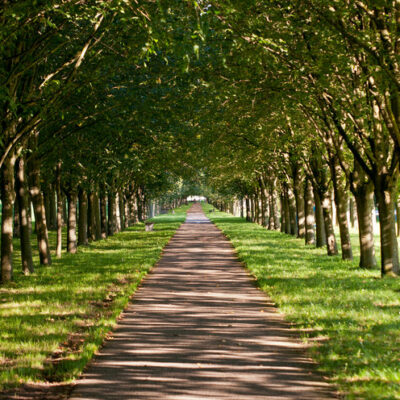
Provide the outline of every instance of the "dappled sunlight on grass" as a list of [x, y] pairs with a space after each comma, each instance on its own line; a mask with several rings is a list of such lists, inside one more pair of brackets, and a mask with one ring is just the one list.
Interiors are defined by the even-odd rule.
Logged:
[[[368, 399], [400, 399], [400, 280], [390, 278], [380, 279], [379, 267], [373, 270], [365, 270], [358, 268], [358, 260], [351, 262], [341, 260], [340, 256], [328, 257], [325, 250], [303, 245], [303, 240], [278, 232], [271, 232], [257, 225], [225, 213], [216, 212], [207, 214], [232, 242], [242, 260], [257, 280], [257, 285], [271, 296], [288, 320], [292, 321], [310, 344], [310, 353], [320, 366], [320, 370], [325, 374], [351, 399], [359, 398]], [[354, 252], [358, 256], [357, 237], [353, 235]]]
[[[55, 380], [59, 381], [71, 379], [81, 372], [83, 368], [115, 324], [116, 319], [142, 279], [159, 258], [162, 249], [185, 218], [186, 205], [173, 215], [162, 215], [155, 218], [154, 232], [144, 232], [144, 224], [139, 224], [125, 231], [107, 239], [91, 243], [89, 246], [79, 247], [78, 253], [74, 255], [64, 253], [62, 259], [53, 258], [53, 265], [45, 267], [36, 267], [36, 272], [30, 276], [24, 276], [20, 271], [18, 241], [14, 242], [17, 248], [14, 265], [15, 271], [15, 281], [0, 288], [0, 388], [24, 382]], [[55, 234], [51, 231], [50, 238], [53, 250], [55, 246]], [[38, 257], [36, 253], [35, 261], [38, 265]]]

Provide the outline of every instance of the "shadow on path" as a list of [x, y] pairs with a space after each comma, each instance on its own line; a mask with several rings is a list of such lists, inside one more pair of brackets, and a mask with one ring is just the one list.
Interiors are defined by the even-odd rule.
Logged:
[[335, 399], [332, 389], [313, 370], [313, 364], [304, 354], [304, 345], [294, 337], [294, 333], [265, 297], [251, 282], [250, 278], [237, 259], [230, 244], [213, 224], [205, 217], [199, 205], [194, 205], [188, 214], [188, 218], [165, 249], [162, 258], [135, 295], [132, 303], [125, 312], [111, 340], [107, 343], [75, 388], [71, 400], [162, 400], [227, 399], [235, 400], [280, 399]]

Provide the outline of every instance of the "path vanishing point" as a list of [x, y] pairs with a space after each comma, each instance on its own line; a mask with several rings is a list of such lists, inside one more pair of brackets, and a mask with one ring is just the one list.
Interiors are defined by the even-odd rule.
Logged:
[[236, 257], [229, 242], [204, 214], [199, 205], [195, 204], [188, 213], [186, 221], [178, 230], [164, 250], [162, 258], [137, 291], [113, 335], [96, 357], [72, 393], [71, 400], [175, 400], [228, 399], [232, 400], [287, 399], [305, 400], [310, 399], [320, 400], [336, 398], [333, 390], [315, 371], [315, 366], [305, 354], [304, 346], [263, 293], [255, 287], [251, 278]]

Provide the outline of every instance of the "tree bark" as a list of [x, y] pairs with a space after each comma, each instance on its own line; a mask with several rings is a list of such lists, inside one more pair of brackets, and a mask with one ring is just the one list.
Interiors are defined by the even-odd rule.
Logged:
[[398, 195], [397, 194], [395, 203], [396, 213], [396, 223], [397, 231], [396, 229], [397, 236], [400, 236], [400, 196]]
[[315, 221], [313, 205], [314, 205], [313, 200], [313, 196], [312, 185], [309, 179], [306, 179], [305, 184], [304, 195], [305, 217], [305, 242], [307, 245], [311, 245], [315, 244], [315, 236], [314, 225]]
[[315, 207], [315, 211], [316, 233], [316, 247], [324, 247], [326, 244], [326, 237], [324, 221], [324, 217], [323, 215], [321, 201], [318, 193], [315, 189], [313, 191], [314, 195]]
[[34, 272], [30, 235], [30, 231], [28, 214], [30, 211], [30, 205], [26, 183], [25, 164], [24, 160], [22, 157], [17, 160], [16, 183], [16, 192], [18, 200], [19, 212], [20, 239], [22, 271], [26, 275]]
[[50, 219], [49, 226], [50, 224], [50, 229], [55, 230], [57, 229], [57, 216], [56, 197], [56, 193], [53, 185], [50, 185], [49, 192], [49, 211]]
[[91, 241], [95, 241], [96, 239], [96, 228], [95, 223], [96, 225], [95, 211], [94, 196], [93, 192], [89, 192], [88, 196], [87, 197], [87, 232], [88, 240]]
[[16, 158], [14, 154], [10, 154], [5, 160], [1, 170], [1, 191], [2, 213], [1, 242], [1, 282], [5, 283], [11, 281], [13, 278], [13, 267], [12, 263], [13, 247], [13, 205], [15, 197], [14, 183], [14, 167]]
[[62, 252], [62, 237], [63, 217], [63, 213], [64, 201], [61, 188], [61, 162], [58, 162], [56, 169], [56, 185], [57, 207], [57, 233], [56, 256], [57, 258], [61, 258]]
[[40, 164], [34, 154], [28, 162], [28, 173], [29, 189], [34, 209], [36, 226], [36, 232], [39, 250], [40, 264], [45, 265], [51, 265], [51, 256], [48, 241], [48, 234], [44, 202], [40, 184]]
[[280, 222], [280, 230], [282, 233], [285, 232], [286, 221], [285, 220], [285, 196], [283, 190], [282, 193], [280, 195], [280, 215], [281, 219]]
[[350, 222], [351, 227], [353, 228], [355, 227], [356, 219], [356, 209], [355, 202], [354, 198], [350, 196], [349, 206]]
[[305, 222], [305, 210], [304, 197], [303, 182], [297, 174], [295, 179], [293, 179], [293, 184], [295, 200], [296, 207], [297, 225], [297, 238], [305, 238], [306, 233]]
[[355, 196], [358, 224], [359, 231], [360, 257], [359, 267], [369, 269], [374, 268], [377, 264], [375, 256], [374, 243], [373, 226], [371, 218], [372, 210], [374, 205], [373, 192], [373, 188], [372, 184], [359, 187]]
[[250, 204], [250, 200], [248, 195], [247, 194], [245, 198], [246, 210], [246, 221], [250, 222], [251, 220]]
[[347, 218], [348, 206], [348, 196], [346, 192], [346, 183], [342, 171], [336, 157], [332, 157], [330, 164], [331, 173], [334, 191], [334, 201], [336, 205], [336, 217], [339, 227], [341, 243], [342, 255], [342, 260], [352, 260], [353, 258], [351, 242], [350, 237], [349, 226]]
[[293, 191], [289, 187], [288, 192], [288, 204], [289, 208], [290, 228], [290, 234], [294, 236], [297, 236], [297, 231], [296, 210], [296, 204], [295, 197]]
[[289, 199], [289, 195], [287, 190], [286, 188], [284, 195], [284, 203], [285, 221], [285, 232], [286, 234], [290, 234], [291, 232], [291, 227], [290, 212]]
[[333, 256], [338, 254], [338, 250], [335, 236], [332, 218], [332, 209], [331, 198], [328, 192], [324, 198], [323, 197], [322, 203], [322, 207], [324, 222], [327, 246], [327, 252], [328, 256]]
[[115, 193], [114, 193], [110, 191], [108, 194], [108, 235], [111, 236], [115, 234], [116, 232], [116, 216], [115, 203], [116, 205], [115, 198]]
[[77, 237], [76, 233], [77, 217], [77, 194], [75, 191], [71, 190], [67, 192], [68, 208], [67, 232], [67, 249], [68, 253], [76, 254], [77, 250]]
[[78, 227], [78, 245], [88, 245], [88, 198], [86, 192], [80, 188], [78, 196], [79, 200], [79, 206]]
[[93, 205], [95, 224], [95, 240], [99, 240], [102, 238], [101, 229], [101, 222], [100, 207], [99, 196], [97, 192], [98, 191], [94, 191], [93, 196], [94, 196], [93, 201]]
[[20, 222], [19, 209], [20, 211], [19, 202], [19, 198], [17, 194], [15, 197], [14, 203], [13, 214], [14, 221], [13, 224], [13, 237], [16, 238], [20, 238]]
[[397, 187], [397, 180], [395, 184], [391, 185], [385, 181], [385, 177], [376, 179], [375, 192], [379, 213], [381, 248], [381, 272], [382, 276], [389, 275], [399, 275], [399, 263], [398, 248], [394, 212], [395, 195]]
[[107, 216], [107, 199], [104, 193], [102, 192], [100, 196], [100, 218], [101, 234], [101, 238], [103, 239], [107, 238], [108, 231]]

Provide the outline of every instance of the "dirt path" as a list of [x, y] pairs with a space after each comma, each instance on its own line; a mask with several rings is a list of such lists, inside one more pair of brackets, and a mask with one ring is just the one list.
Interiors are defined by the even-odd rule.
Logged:
[[73, 392], [71, 400], [173, 400], [228, 399], [232, 400], [283, 399], [330, 399], [335, 398], [328, 386], [312, 369], [312, 363], [304, 355], [301, 343], [294, 338], [289, 326], [269, 303], [264, 294], [254, 287], [248, 275], [235, 257], [230, 244], [219, 231], [204, 215], [199, 205], [194, 205], [188, 215], [186, 223], [181, 226], [165, 250], [163, 257], [138, 291], [114, 334], [114, 338], [107, 343]]

